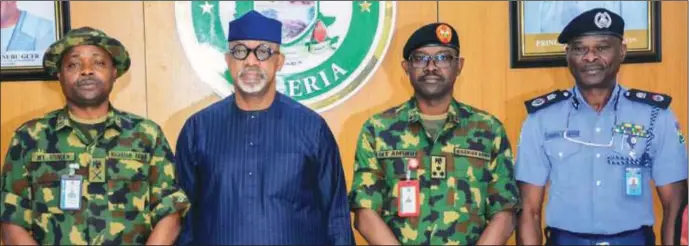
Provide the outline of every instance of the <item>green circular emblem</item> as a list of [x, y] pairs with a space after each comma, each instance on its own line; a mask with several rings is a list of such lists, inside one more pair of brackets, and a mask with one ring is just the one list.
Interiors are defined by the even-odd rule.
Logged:
[[255, 10], [268, 17], [278, 19], [283, 23], [281, 52], [286, 56], [285, 66], [277, 73], [276, 86], [278, 91], [319, 112], [325, 111], [346, 100], [363, 86], [380, 64], [390, 44], [395, 24], [395, 3], [391, 1], [180, 1], [175, 3], [175, 10], [177, 29], [185, 53], [199, 77], [206, 83], [222, 98], [233, 93], [232, 80], [224, 59], [224, 54], [227, 50], [228, 23], [251, 10]]

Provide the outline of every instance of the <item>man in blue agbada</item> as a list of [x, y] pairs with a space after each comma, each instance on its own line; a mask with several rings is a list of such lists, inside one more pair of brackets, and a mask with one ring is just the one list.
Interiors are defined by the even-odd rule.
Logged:
[[178, 139], [176, 149], [178, 180], [194, 205], [186, 218], [179, 243], [193, 245], [258, 244], [270, 245], [283, 244], [320, 245], [327, 244], [354, 244], [342, 164], [337, 144], [326, 122], [320, 115], [292, 99], [277, 92], [275, 86], [276, 71], [282, 67], [285, 57], [280, 53], [281, 35], [281, 23], [252, 11], [229, 23], [229, 50], [225, 58], [234, 82], [234, 94], [192, 115], [185, 123]]
[[559, 43], [566, 44], [566, 59], [576, 85], [570, 90], [557, 90], [526, 102], [528, 117], [523, 124], [515, 167], [523, 203], [523, 211], [519, 217], [518, 240], [520, 244], [533, 245], [542, 243], [541, 214], [545, 185], [549, 182], [545, 237], [547, 245], [655, 245], [653, 195], [652, 180], [662, 205], [663, 213], [660, 238], [663, 245], [673, 244], [674, 222], [679, 212], [682, 202], [686, 200], [687, 154], [685, 143], [675, 116], [669, 108], [671, 99], [668, 95], [635, 89], [626, 89], [615, 79], [628, 50], [623, 42], [624, 20], [614, 12], [601, 8], [594, 8], [576, 17], [565, 27], [558, 38]]

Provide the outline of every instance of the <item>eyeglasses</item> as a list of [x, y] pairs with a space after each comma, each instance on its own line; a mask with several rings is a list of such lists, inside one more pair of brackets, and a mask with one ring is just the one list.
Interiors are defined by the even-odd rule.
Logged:
[[265, 44], [262, 44], [253, 49], [246, 46], [242, 44], [237, 44], [231, 48], [229, 52], [235, 59], [240, 60], [244, 60], [248, 57], [250, 53], [253, 53], [257, 59], [257, 60], [261, 61], [265, 61], [271, 57], [275, 54], [279, 54], [280, 52], [273, 49], [269, 47]]
[[594, 147], [609, 148], [613, 146], [614, 142], [614, 135], [611, 139], [609, 143], [605, 144], [601, 144], [585, 142], [579, 140], [573, 139], [567, 136], [569, 135], [566, 133], [570, 131], [568, 129], [563, 132], [563, 137], [564, 139], [569, 141], [587, 146]]
[[435, 66], [439, 68], [449, 68], [452, 63], [452, 61], [457, 59], [460, 57], [447, 54], [440, 54], [431, 56], [429, 55], [422, 55], [414, 54], [409, 56], [409, 60], [413, 68], [424, 68], [428, 66], [429, 61], [433, 60]]

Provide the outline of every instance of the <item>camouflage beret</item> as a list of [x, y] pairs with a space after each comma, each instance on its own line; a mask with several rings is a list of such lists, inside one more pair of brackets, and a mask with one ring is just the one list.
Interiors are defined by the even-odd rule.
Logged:
[[103, 31], [89, 27], [82, 27], [80, 28], [71, 30], [61, 39], [50, 45], [43, 57], [43, 67], [49, 75], [57, 78], [57, 74], [60, 70], [60, 65], [63, 53], [73, 47], [81, 45], [95, 45], [101, 47], [112, 56], [117, 72], [117, 77], [119, 77], [130, 69], [131, 61], [128, 52], [122, 43], [104, 33]]

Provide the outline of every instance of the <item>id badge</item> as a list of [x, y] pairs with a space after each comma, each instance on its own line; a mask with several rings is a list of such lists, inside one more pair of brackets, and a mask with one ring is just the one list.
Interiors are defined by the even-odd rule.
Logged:
[[403, 181], [399, 181], [398, 186], [399, 199], [398, 200], [398, 216], [403, 217], [414, 217], [418, 216], [420, 207], [419, 198], [419, 184], [418, 180], [405, 180]]
[[642, 177], [641, 168], [637, 167], [626, 167], [625, 170], [626, 193], [626, 195], [631, 196], [642, 196]]
[[80, 209], [82, 193], [81, 194], [82, 182], [82, 175], [63, 175], [61, 179], [60, 200], [60, 210], [78, 210]]

